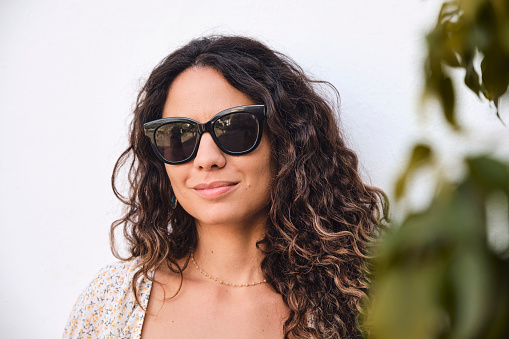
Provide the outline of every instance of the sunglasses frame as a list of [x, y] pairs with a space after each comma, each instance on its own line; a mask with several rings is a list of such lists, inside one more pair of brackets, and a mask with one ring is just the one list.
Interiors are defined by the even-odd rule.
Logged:
[[[192, 119], [183, 117], [173, 117], [160, 119], [148, 122], [143, 125], [145, 135], [150, 139], [151, 145], [158, 159], [159, 159], [165, 163], [174, 165], [184, 163], [190, 161], [196, 156], [203, 133], [208, 132], [212, 137], [215, 143], [222, 152], [229, 155], [242, 155], [251, 152], [257, 148], [261, 140], [263, 133], [263, 121], [266, 116], [266, 109], [265, 105], [245, 105], [229, 108], [222, 111], [213, 116], [210, 120], [204, 123], [200, 123]], [[254, 145], [247, 150], [238, 152], [232, 152], [222, 147], [218, 139], [213, 131], [213, 124], [222, 117], [235, 113], [247, 113], [251, 114], [256, 118], [258, 125], [258, 134]], [[164, 158], [158, 149], [155, 139], [155, 133], [160, 127], [173, 122], [183, 122], [192, 124], [197, 126], [197, 138], [195, 146], [190, 156], [185, 159], [178, 161], [170, 161]]]

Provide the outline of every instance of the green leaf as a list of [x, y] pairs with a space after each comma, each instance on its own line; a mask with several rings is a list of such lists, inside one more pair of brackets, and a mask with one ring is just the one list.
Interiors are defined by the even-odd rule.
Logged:
[[497, 48], [490, 48], [486, 53], [481, 63], [482, 79], [482, 84], [484, 89], [483, 93], [487, 99], [493, 101], [498, 107], [498, 100], [507, 90], [509, 83], [509, 59]]
[[395, 194], [397, 199], [401, 198], [405, 191], [408, 180], [411, 175], [419, 168], [431, 162], [432, 158], [432, 149], [428, 145], [422, 144], [418, 144], [413, 147], [410, 159], [403, 173], [397, 181]]
[[500, 161], [494, 159], [487, 156], [481, 156], [467, 159], [467, 162], [470, 174], [470, 178], [475, 181], [484, 192], [487, 193], [491, 192], [492, 190], [501, 189], [509, 196], [509, 165]]
[[465, 65], [466, 72], [464, 81], [467, 86], [479, 97], [480, 95], [480, 78], [474, 67], [473, 62], [472, 60]]
[[445, 119], [450, 125], [456, 129], [459, 128], [456, 121], [455, 116], [455, 112], [454, 108], [455, 104], [455, 98], [452, 81], [449, 77], [443, 74], [439, 79], [439, 84], [438, 93], [443, 111]]
[[476, 338], [475, 333], [480, 334], [490, 306], [486, 302], [491, 293], [490, 290], [494, 287], [495, 283], [492, 279], [492, 274], [490, 264], [482, 248], [463, 248], [459, 255], [455, 256], [452, 261], [448, 271], [449, 279], [451, 280], [453, 297], [451, 301], [451, 304], [447, 305], [452, 316], [452, 327], [453, 337], [462, 338]]

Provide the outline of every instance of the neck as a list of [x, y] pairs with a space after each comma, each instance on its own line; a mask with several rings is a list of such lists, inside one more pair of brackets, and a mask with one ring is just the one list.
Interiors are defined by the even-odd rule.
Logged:
[[196, 224], [199, 239], [197, 248], [194, 253], [194, 258], [201, 269], [210, 275], [224, 281], [234, 284], [243, 284], [261, 281], [264, 279], [261, 269], [261, 262], [264, 256], [262, 252], [257, 248], [256, 243], [263, 238], [265, 231], [265, 219], [264, 221], [249, 225], [230, 224], [226, 225], [205, 225], [197, 221]]

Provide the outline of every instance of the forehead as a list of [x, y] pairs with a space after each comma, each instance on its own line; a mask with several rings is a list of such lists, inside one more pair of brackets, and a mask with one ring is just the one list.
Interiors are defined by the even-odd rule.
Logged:
[[193, 67], [186, 70], [176, 77], [169, 89], [162, 116], [163, 118], [170, 117], [187, 117], [195, 120], [199, 122], [206, 122], [217, 113], [228, 108], [237, 106], [254, 104], [254, 102], [246, 95], [229, 84], [221, 73], [210, 67]]

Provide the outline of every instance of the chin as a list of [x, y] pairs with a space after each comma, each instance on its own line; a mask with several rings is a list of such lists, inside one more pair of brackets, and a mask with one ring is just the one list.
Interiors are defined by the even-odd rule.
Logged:
[[199, 224], [203, 225], [233, 225], [237, 224], [239, 226], [262, 222], [268, 215], [266, 212], [264, 213], [250, 211], [245, 213], [241, 213], [238, 207], [232, 206], [228, 207], [225, 206], [216, 208], [212, 210], [206, 211], [205, 209], [200, 211], [200, 213], [196, 213], [195, 215], [191, 214]]

